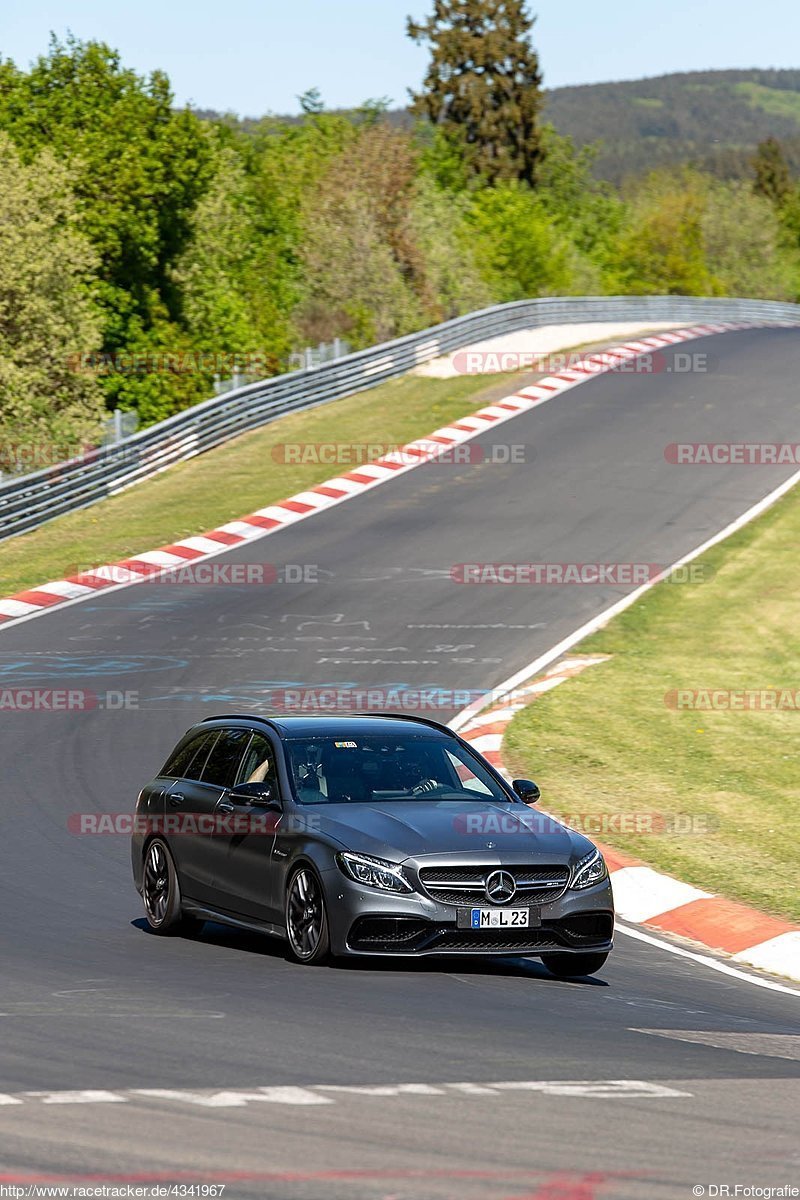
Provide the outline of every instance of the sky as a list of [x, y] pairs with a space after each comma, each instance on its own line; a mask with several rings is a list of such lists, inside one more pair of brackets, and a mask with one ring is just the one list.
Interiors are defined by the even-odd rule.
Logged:
[[[428, 56], [405, 37], [405, 17], [423, 18], [432, 7], [432, 0], [195, 0], [9, 0], [0, 0], [0, 55], [24, 66], [46, 50], [50, 30], [63, 37], [69, 29], [82, 40], [104, 40], [120, 51], [125, 64], [144, 74], [157, 67], [168, 73], [178, 102], [245, 115], [298, 112], [297, 95], [317, 86], [327, 107], [351, 107], [371, 98], [388, 97], [396, 106], [407, 103], [407, 89], [420, 83]], [[676, 71], [737, 67], [796, 67], [800, 65], [800, 4], [795, 0], [767, 0], [745, 7], [742, 0], [679, 0], [645, 5], [635, 0], [532, 0], [531, 11], [538, 15], [533, 36], [548, 87], [641, 77]]]

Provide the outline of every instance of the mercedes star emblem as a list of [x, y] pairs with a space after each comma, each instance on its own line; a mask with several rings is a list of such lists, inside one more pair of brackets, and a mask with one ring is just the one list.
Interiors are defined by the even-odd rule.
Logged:
[[493, 872], [487, 877], [485, 885], [486, 896], [493, 904], [505, 904], [512, 900], [516, 892], [516, 884], [514, 878], [508, 871], [499, 870]]

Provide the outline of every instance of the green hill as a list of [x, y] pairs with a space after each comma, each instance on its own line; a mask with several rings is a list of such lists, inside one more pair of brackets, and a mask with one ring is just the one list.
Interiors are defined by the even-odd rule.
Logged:
[[782, 141], [793, 169], [800, 173], [800, 70], [758, 70], [754, 69], [680, 73], [645, 79], [561, 88], [548, 92], [545, 115], [560, 132], [571, 135], [578, 144], [601, 141], [595, 173], [615, 181], [657, 165], [691, 160], [725, 177], [746, 173], [749, 158], [759, 141], [771, 135]]
[[[594, 173], [616, 183], [657, 166], [689, 161], [725, 179], [750, 175], [750, 159], [758, 143], [770, 135], [781, 140], [791, 171], [800, 177], [800, 70], [750, 69], [676, 73], [646, 79], [565, 87], [547, 91], [544, 117], [560, 132], [571, 136], [577, 145], [600, 143]], [[247, 131], [263, 128], [263, 118], [225, 116], [211, 110], [198, 110], [198, 115], [207, 119], [222, 119]], [[396, 127], [410, 128], [414, 121], [406, 108], [388, 110], [385, 118]], [[280, 123], [300, 123], [301, 115], [277, 116]]]

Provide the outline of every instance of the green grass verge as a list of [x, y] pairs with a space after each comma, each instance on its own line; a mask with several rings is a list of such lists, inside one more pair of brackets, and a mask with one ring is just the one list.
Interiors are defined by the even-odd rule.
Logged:
[[505, 740], [504, 757], [513, 774], [541, 782], [544, 808], [557, 814], [661, 813], [705, 817], [712, 828], [708, 835], [671, 832], [658, 835], [605, 833], [597, 838], [700, 887], [791, 919], [800, 920], [798, 861], [800, 853], [800, 711], [675, 711], [664, 700], [672, 689], [800, 689], [800, 490], [795, 489], [762, 517], [714, 549], [703, 559], [716, 573], [703, 584], [660, 584], [579, 648], [613, 657], [536, 701], [513, 720]]
[[281, 443], [332, 443], [393, 445], [406, 443], [510, 393], [521, 385], [521, 376], [505, 376], [500, 379], [470, 375], [447, 379], [407, 376], [317, 408], [287, 416], [186, 463], [176, 465], [162, 475], [79, 512], [63, 516], [34, 531], [0, 543], [0, 595], [7, 595], [53, 579], [63, 578], [89, 566], [114, 561], [211, 529], [353, 468], [315, 463], [296, 465], [278, 463], [272, 453]]

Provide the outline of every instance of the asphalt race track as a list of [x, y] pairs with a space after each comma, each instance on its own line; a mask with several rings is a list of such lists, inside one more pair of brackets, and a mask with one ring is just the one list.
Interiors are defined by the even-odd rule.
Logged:
[[[629, 590], [623, 586], [473, 586], [452, 582], [450, 568], [461, 562], [670, 563], [727, 524], [792, 474], [793, 467], [679, 467], [664, 460], [671, 442], [796, 441], [800, 335], [789, 329], [722, 334], [678, 348], [710, 355], [709, 373], [601, 376], [476, 440], [487, 451], [481, 464], [430, 463], [362, 496], [216, 560], [312, 567], [318, 582], [231, 587], [136, 585], [0, 630], [1, 687], [68, 688], [100, 696], [101, 705], [73, 712], [3, 712], [0, 1040], [0, 1182], [105, 1180], [227, 1182], [226, 1196], [269, 1196], [280, 1200], [474, 1198], [690, 1197], [695, 1184], [800, 1185], [800, 996], [753, 985], [621, 934], [609, 965], [592, 981], [556, 982], [535, 960], [351, 964], [309, 969], [288, 964], [279, 943], [209, 925], [197, 940], [150, 937], [131, 881], [127, 838], [71, 833], [70, 814], [130, 812], [138, 788], [157, 771], [180, 732], [204, 715], [257, 709], [268, 689], [333, 685], [440, 689], [442, 721], [453, 716], [452, 690], [491, 688]], [[525, 464], [493, 464], [491, 447], [525, 445]]]

